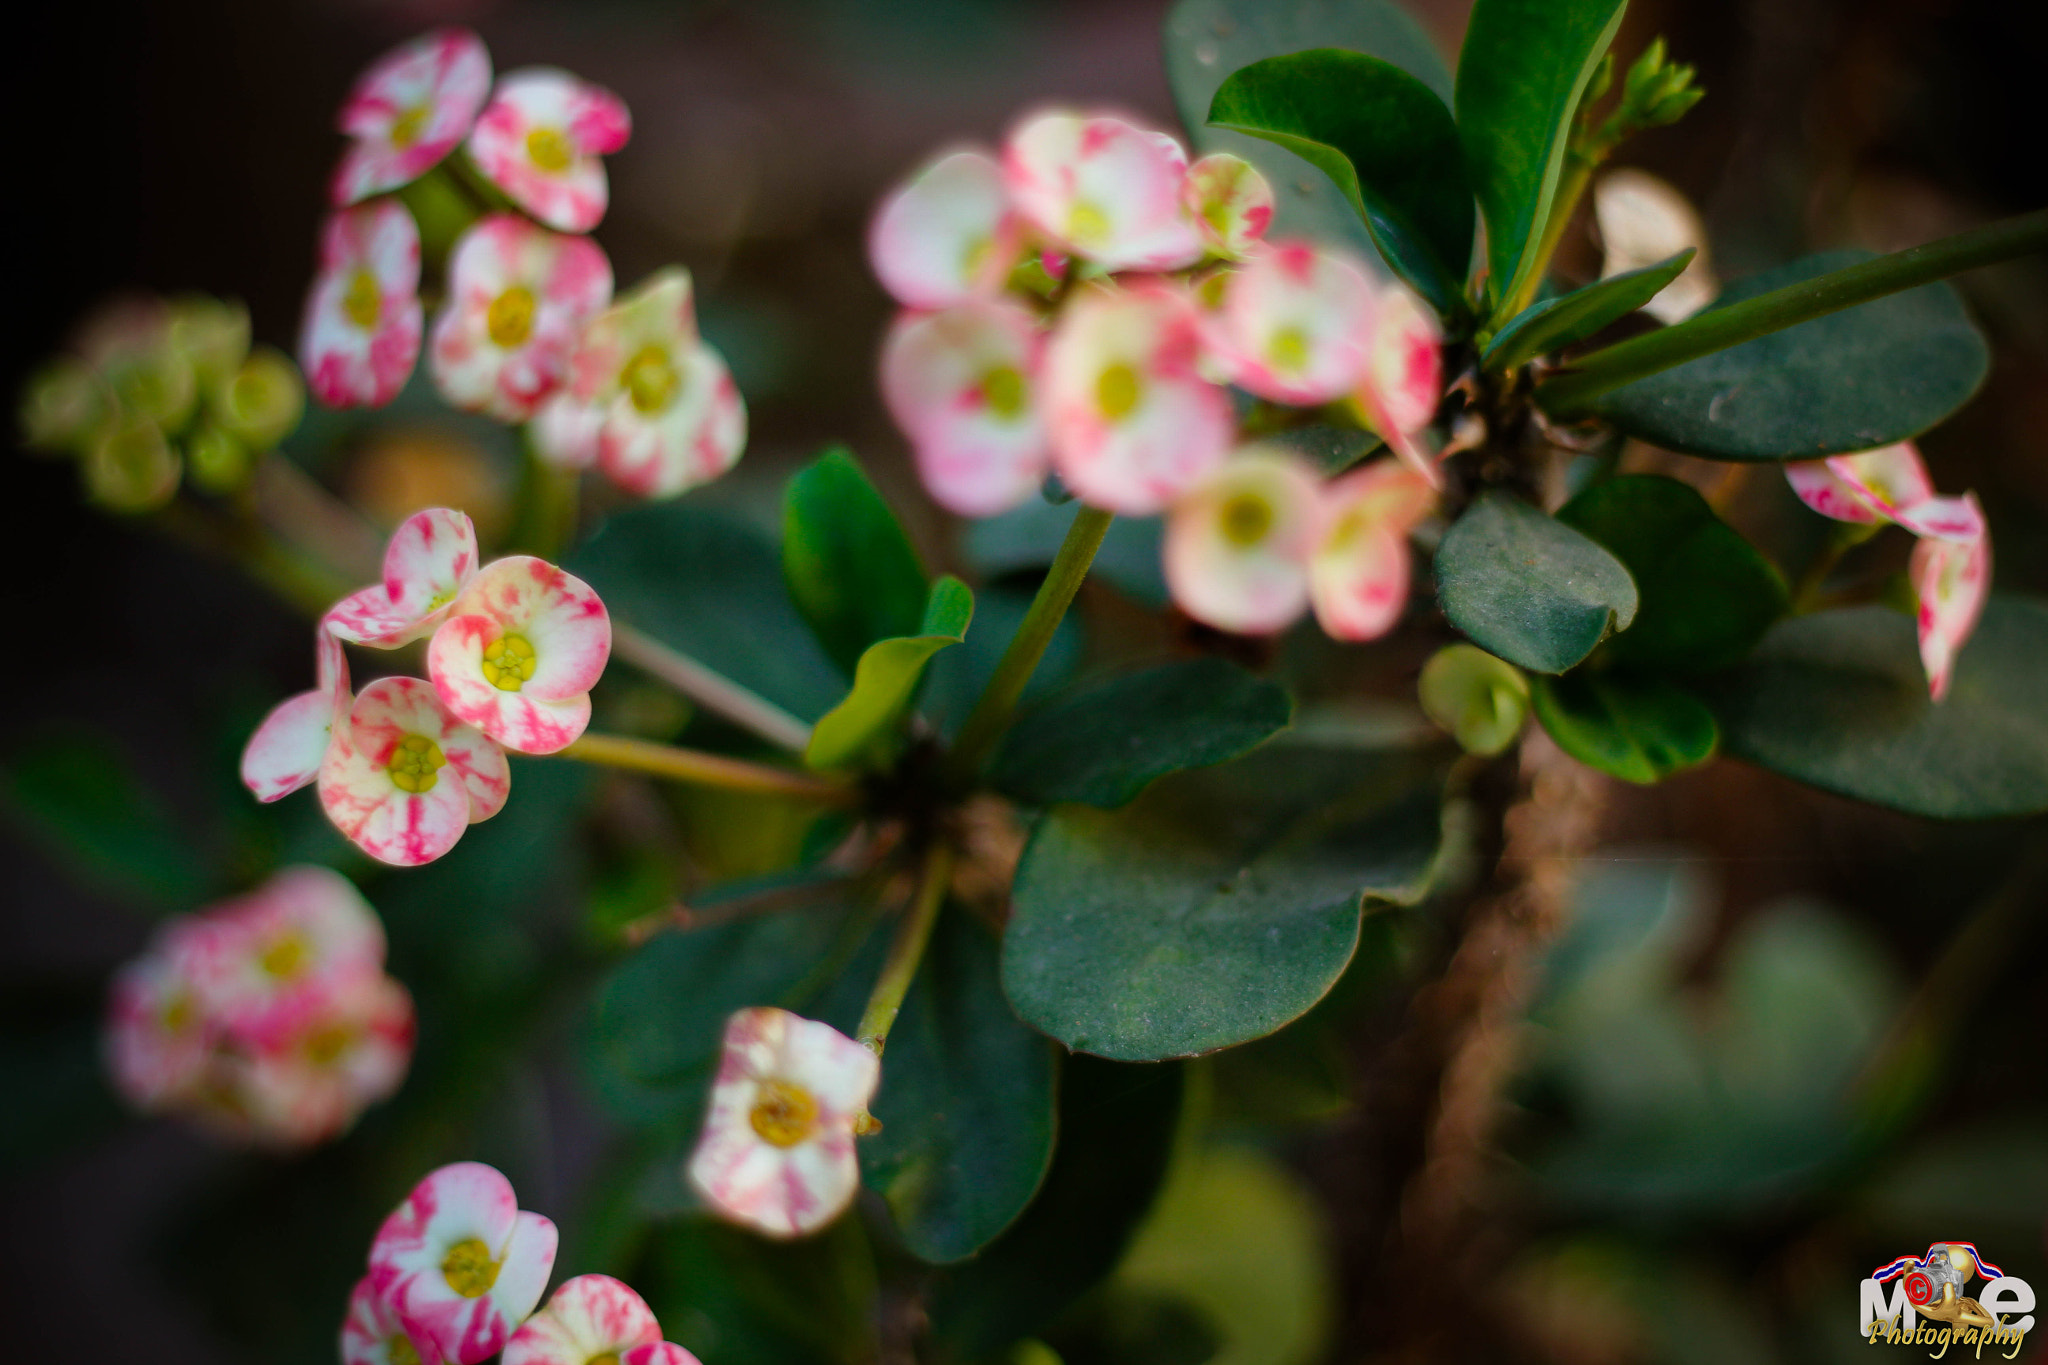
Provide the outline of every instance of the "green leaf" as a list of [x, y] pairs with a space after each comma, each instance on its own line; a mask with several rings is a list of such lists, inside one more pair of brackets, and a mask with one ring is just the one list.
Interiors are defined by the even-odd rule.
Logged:
[[1472, 9], [1459, 61], [1454, 105], [1467, 173], [1486, 225], [1491, 297], [1497, 307], [1519, 296], [1530, 277], [1543, 266], [1539, 256], [1580, 96], [1621, 21], [1626, 0], [1477, 0]]
[[889, 1038], [880, 1088], [870, 1107], [884, 1127], [858, 1144], [864, 1181], [886, 1199], [906, 1248], [925, 1262], [953, 1262], [972, 1255], [1012, 1224], [1030, 1202], [1048, 1170], [1054, 1147], [1056, 1056], [1050, 1042], [1018, 1021], [1001, 995], [995, 940], [976, 919], [958, 912], [943, 915]]
[[1521, 312], [1496, 334], [1481, 357], [1482, 368], [1490, 372], [1504, 372], [1585, 339], [1646, 304], [1682, 273], [1698, 252], [1690, 247], [1658, 263], [1604, 279], [1534, 305]]
[[878, 1279], [873, 1253], [858, 1217], [843, 1217], [815, 1236], [791, 1241], [773, 1241], [711, 1218], [696, 1216], [663, 1222], [651, 1237], [644, 1281], [634, 1280], [661, 1321], [667, 1337], [702, 1358], [724, 1365], [864, 1365], [879, 1358], [875, 1319]]
[[47, 734], [26, 744], [0, 767], [0, 808], [46, 849], [87, 880], [167, 909], [193, 909], [211, 890], [210, 876], [193, 841], [137, 776], [127, 755], [104, 734], [83, 729]]
[[815, 724], [804, 758], [812, 768], [827, 769], [850, 765], [878, 754], [910, 703], [928, 661], [941, 650], [962, 641], [973, 613], [973, 594], [962, 582], [948, 575], [933, 583], [918, 634], [878, 641], [860, 654], [852, 686], [840, 703]]
[[[1917, 435], [1947, 418], [1973, 396], [1988, 370], [1988, 348], [1951, 285], [1936, 282], [1837, 311], [1692, 360], [1609, 392], [1592, 409], [1629, 434], [1670, 450], [1735, 461], [1796, 460], [1874, 448]], [[1730, 285], [1700, 319], [1730, 305], [1876, 258], [1870, 252], [1840, 251], [1815, 255]]]
[[902, 527], [849, 451], [835, 446], [791, 478], [785, 488], [782, 563], [791, 596], [829, 655], [851, 674], [868, 646], [877, 641], [917, 634], [926, 599], [926, 575]]
[[1619, 671], [1580, 670], [1562, 678], [1536, 677], [1532, 684], [1533, 708], [1544, 728], [1565, 752], [1591, 767], [1633, 783], [1650, 784], [1706, 761], [1715, 751], [1719, 735], [1713, 714], [1693, 693], [1665, 679]]
[[1636, 621], [1609, 643], [1608, 653], [1614, 661], [1685, 671], [1708, 671], [1738, 663], [1788, 607], [1788, 591], [1779, 571], [1741, 535], [1721, 520], [1693, 486], [1662, 476], [1623, 476], [1597, 483], [1561, 508], [1556, 519], [1581, 531], [1615, 554], [1628, 570], [1641, 596]]
[[1329, 176], [1364, 221], [1383, 260], [1446, 317], [1462, 310], [1464, 277], [1471, 254], [1474, 217], [1473, 200], [1462, 173], [1457, 129], [1442, 99], [1398, 65], [1367, 54], [1324, 48], [1260, 61], [1232, 74], [1217, 92], [1207, 118], [1212, 125], [1258, 137], [1290, 151]]
[[1180, 1066], [1125, 1067], [1083, 1056], [1069, 1056], [1062, 1062], [1058, 1149], [1041, 1191], [1017, 1223], [974, 1259], [940, 1272], [934, 1280], [928, 1308], [934, 1337], [953, 1348], [948, 1358], [983, 1361], [1048, 1324], [1112, 1271], [1164, 1178], [1181, 1112], [1183, 1078]]
[[998, 791], [1034, 806], [1076, 802], [1106, 808], [1124, 806], [1156, 778], [1171, 772], [1219, 763], [1246, 752], [1290, 724], [1292, 700], [1282, 687], [1259, 679], [1226, 660], [1208, 658], [1174, 663], [1069, 687], [1018, 722], [999, 753], [991, 779]]
[[724, 515], [669, 500], [641, 505], [611, 516], [564, 566], [596, 588], [614, 619], [635, 626], [804, 719], [813, 721], [840, 698], [846, 686], [844, 673], [825, 655], [808, 625], [793, 606], [775, 550], [752, 527]]
[[1336, 184], [1298, 156], [1268, 141], [1206, 125], [1217, 90], [1232, 73], [1259, 60], [1319, 48], [1347, 49], [1380, 58], [1416, 77], [1442, 100], [1449, 101], [1452, 83], [1448, 69], [1429, 37], [1403, 8], [1386, 0], [1299, 0], [1283, 5], [1260, 0], [1182, 0], [1169, 14], [1164, 31], [1166, 64], [1176, 108], [1198, 154], [1229, 151], [1253, 163], [1268, 179], [1277, 197], [1271, 234], [1350, 246], [1377, 263], [1381, 260], [1365, 225]]
[[1410, 903], [1426, 889], [1440, 843], [1441, 774], [1432, 763], [1411, 754], [1324, 748], [1282, 741], [1221, 767], [1185, 772], [1161, 781], [1129, 807], [1112, 813], [1079, 806], [1057, 807], [1038, 825], [1019, 864], [1003, 958], [1003, 985], [1024, 1019], [1074, 1049], [1123, 1060], [1151, 1060], [1204, 1053], [1268, 1034], [1303, 1013], [1328, 991], [1356, 949], [1365, 897]]
[[1435, 558], [1439, 598], [1451, 623], [1486, 651], [1535, 672], [1561, 673], [1583, 660], [1611, 630], [1627, 630], [1637, 613], [1638, 592], [1625, 566], [1598, 543], [1510, 493], [1493, 489], [1482, 494], [1444, 536]]
[[1720, 719], [1726, 752], [1795, 779], [1854, 798], [1924, 816], [1948, 819], [1986, 819], [2048, 811], [2048, 710], [2041, 705], [2042, 680], [2048, 677], [2048, 604], [2033, 598], [1994, 596], [1958, 661], [1948, 695], [1940, 704], [1929, 701], [1911, 619], [1877, 606], [1796, 616], [1776, 626], [1741, 667], [1717, 683], [1709, 698]]

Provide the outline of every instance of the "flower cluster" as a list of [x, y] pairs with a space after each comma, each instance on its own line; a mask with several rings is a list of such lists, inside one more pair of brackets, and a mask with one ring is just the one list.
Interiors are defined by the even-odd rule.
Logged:
[[88, 493], [101, 505], [116, 512], [139, 513], [162, 507], [176, 494], [182, 477], [207, 494], [229, 493], [243, 486], [256, 460], [298, 425], [305, 394], [293, 362], [269, 347], [251, 347], [249, 316], [241, 305], [198, 294], [167, 300], [141, 296], [116, 302], [85, 323], [69, 352], [52, 361], [30, 381], [23, 396], [21, 419], [28, 447], [77, 457]]
[[488, 1165], [462, 1161], [430, 1172], [386, 1219], [371, 1244], [367, 1272], [351, 1293], [340, 1341], [342, 1365], [472, 1365], [502, 1351], [502, 1365], [588, 1365], [600, 1361], [629, 1365], [698, 1365], [692, 1353], [664, 1340], [658, 1322], [638, 1293], [612, 1277], [590, 1273], [566, 1280], [539, 1311], [534, 1311], [552, 1273], [559, 1238], [553, 1222], [519, 1207], [514, 1189], [504, 1175]]
[[[566, 748], [590, 720], [589, 694], [610, 656], [609, 614], [591, 587], [553, 565], [531, 556], [509, 556], [480, 568], [476, 533], [466, 514], [433, 508], [406, 519], [386, 547], [383, 580], [343, 599], [322, 618], [317, 630], [316, 687], [278, 705], [253, 734], [242, 756], [241, 779], [259, 799], [268, 803], [315, 782], [326, 814], [341, 831], [371, 856], [394, 865], [420, 865], [446, 854], [466, 827], [498, 813], [509, 793], [510, 773], [505, 751], [544, 755]], [[426, 637], [429, 680], [382, 677], [353, 694], [342, 642], [390, 650]]]
[[1918, 599], [1917, 626], [1920, 653], [1933, 699], [1940, 700], [1947, 692], [1955, 659], [1976, 625], [1989, 590], [1991, 561], [1989, 532], [1974, 492], [1955, 497], [1938, 496], [1916, 446], [1908, 441], [1872, 450], [1784, 466], [1793, 490], [1807, 506], [1829, 518], [1874, 529], [1891, 522], [1900, 525], [1918, 537], [1908, 572]]
[[[333, 181], [334, 212], [323, 229], [319, 268], [306, 309], [300, 352], [315, 396], [332, 407], [390, 403], [412, 374], [424, 345], [435, 387], [455, 407], [532, 427], [534, 448], [563, 468], [598, 467], [630, 493], [668, 497], [722, 474], [737, 460], [745, 442], [745, 408], [722, 358], [698, 337], [688, 272], [670, 267], [614, 303], [611, 262], [586, 234], [601, 222], [609, 200], [603, 156], [621, 149], [630, 137], [629, 112], [614, 94], [555, 68], [524, 68], [492, 80], [491, 60], [480, 39], [463, 29], [432, 32], [389, 53], [362, 75], [338, 119], [352, 140]], [[483, 211], [456, 240], [445, 263], [444, 299], [429, 331], [421, 297], [422, 235], [397, 191], [428, 175], [442, 176], [453, 192]]]
[[415, 1032], [412, 1001], [403, 986], [384, 973], [385, 937], [376, 915], [348, 880], [324, 867], [288, 867], [251, 894], [164, 924], [147, 953], [121, 970], [113, 983], [106, 1040], [110, 1070], [120, 1093], [142, 1109], [179, 1113], [235, 1140], [275, 1147], [305, 1147], [345, 1131], [367, 1105], [393, 1094], [407, 1071]]
[[[879, 279], [905, 307], [883, 343], [881, 388], [935, 499], [960, 515], [991, 516], [1028, 498], [1051, 472], [1086, 503], [1124, 515], [1169, 515], [1167, 577], [1181, 608], [1219, 629], [1257, 633], [1282, 628], [1314, 603], [1325, 628], [1342, 639], [1365, 639], [1389, 629], [1407, 595], [1406, 534], [1428, 509], [1439, 472], [1418, 438], [1442, 397], [1438, 324], [1410, 292], [1334, 248], [1264, 240], [1274, 201], [1269, 186], [1250, 164], [1223, 153], [1190, 163], [1175, 140], [1112, 117], [1053, 112], [1023, 122], [998, 157], [970, 149], [942, 154], [886, 199], [870, 231], [870, 255]], [[1289, 408], [1376, 432], [1398, 457], [1329, 486], [1298, 456], [1242, 437], [1232, 386], [1264, 404], [1268, 418]]]

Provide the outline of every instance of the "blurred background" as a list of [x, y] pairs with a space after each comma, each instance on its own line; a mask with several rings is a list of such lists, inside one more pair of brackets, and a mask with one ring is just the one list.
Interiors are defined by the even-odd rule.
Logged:
[[[1415, 993], [1457, 943], [1457, 898], [1400, 917], [1341, 1000], [1203, 1076], [1212, 1124], [1240, 1145], [1175, 1181], [1117, 1281], [1130, 1306], [1164, 1285], [1198, 1311], [1112, 1312], [1130, 1338], [1103, 1359], [1146, 1360], [1814, 1361], [1849, 1356], [1856, 1284], [1877, 1263], [1955, 1238], [2048, 1291], [2048, 824], [1943, 826], [1869, 810], [1724, 762], [1607, 803], [1599, 856], [1573, 871], [1574, 918], [1516, 1016], [1492, 1021], [1514, 1114], [1462, 1180], [1478, 1220], [1450, 1255], [1411, 1225], [1444, 1060], [1412, 1045], [1432, 1001]], [[589, 840], [550, 844], [589, 807], [575, 771], [535, 768], [516, 805], [432, 874], [364, 879], [393, 936], [393, 970], [421, 998], [423, 1041], [407, 1096], [339, 1146], [296, 1161], [227, 1152], [170, 1123], [126, 1119], [97, 1075], [94, 1033], [108, 973], [143, 945], [154, 918], [238, 888], [276, 862], [338, 855], [309, 798], [258, 812], [234, 783], [234, 755], [269, 703], [308, 684], [305, 621], [224, 564], [82, 506], [67, 464], [14, 455], [0, 502], [10, 648], [0, 696], [0, 1301], [11, 1358], [222, 1362], [326, 1359], [342, 1305], [315, 1264], [354, 1261], [380, 1213], [349, 1192], [405, 1188], [430, 1161], [468, 1154], [513, 1170], [525, 1204], [566, 1222], [603, 1201], [589, 1186], [612, 1135], [573, 1065], [580, 1004], [600, 962], [585, 921], [649, 894]], [[4, 365], [9, 393], [86, 311], [123, 288], [199, 289], [248, 301], [258, 338], [291, 349], [338, 137], [330, 118], [358, 69], [392, 43], [436, 22], [474, 24], [501, 69], [545, 61], [613, 87], [635, 117], [599, 237], [625, 286], [672, 260], [696, 273], [704, 332], [730, 359], [754, 419], [742, 470], [700, 497], [769, 523], [782, 475], [829, 440], [855, 447], [936, 563], [959, 566], [958, 533], [922, 497], [874, 392], [873, 355], [889, 306], [864, 265], [863, 230], [878, 195], [940, 143], [996, 139], [1019, 111], [1052, 100], [1114, 105], [1171, 128], [1158, 0], [758, 0], [746, 3], [191, 0], [35, 6], [15, 20], [17, 72], [8, 82], [17, 228]], [[1897, 249], [2048, 201], [2048, 159], [2039, 155], [2038, 51], [2011, 0], [1635, 0], [1616, 46], [1624, 63], [1660, 32], [1709, 93], [1683, 122], [1628, 143], [1617, 160], [1663, 175], [1701, 206], [1724, 280], [1830, 245]], [[1942, 489], [1976, 488], [1990, 515], [2004, 589], [2048, 590], [2048, 266], [2033, 260], [1959, 282], [1996, 348], [1986, 390], [1923, 446]], [[517, 475], [507, 438], [406, 400], [370, 421], [313, 417], [288, 447], [376, 525], [443, 501], [502, 526]], [[830, 1342], [770, 1348], [720, 1329], [707, 1308], [705, 1362], [851, 1357]], [[1286, 1292], [1211, 1254], [1196, 1230], [1221, 1220]], [[705, 1273], [724, 1256], [713, 1235], [654, 1256], [655, 1276]], [[1467, 4], [1410, 0], [1446, 53], [1456, 52]], [[1754, 480], [1734, 515], [1748, 527], [1787, 516], [1776, 480]], [[1582, 225], [1567, 241], [1558, 273], [1576, 282], [1597, 274], [1598, 249]], [[1119, 1335], [1083, 1327], [1065, 1349], [1072, 1363]]]

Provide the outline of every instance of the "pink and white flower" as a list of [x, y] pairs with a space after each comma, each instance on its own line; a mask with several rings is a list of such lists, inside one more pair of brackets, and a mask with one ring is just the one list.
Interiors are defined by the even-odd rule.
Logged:
[[403, 205], [388, 199], [341, 210], [330, 216], [323, 228], [320, 265], [308, 299], [298, 354], [311, 393], [330, 407], [381, 406], [395, 398], [414, 368], [422, 341], [422, 309], [417, 293], [420, 268], [420, 240], [414, 221]]
[[[547, 1304], [520, 1327], [505, 1347], [501, 1365], [582, 1365], [601, 1360], [659, 1362], [663, 1365], [698, 1365], [694, 1356], [680, 1347], [662, 1342], [661, 1328], [642, 1298], [625, 1283], [603, 1274], [584, 1274], [568, 1280], [554, 1292]], [[647, 1350], [667, 1346], [665, 1353]]]
[[[669, 497], [714, 479], [732, 467], [744, 447], [747, 421], [743, 401], [720, 355], [698, 338], [689, 273], [679, 267], [661, 271], [592, 320], [585, 330], [572, 363], [569, 396], [587, 415], [553, 413], [545, 419], [550, 433], [566, 441], [549, 456], [569, 468], [594, 460], [614, 482], [641, 497]], [[594, 441], [594, 448], [577, 448], [577, 439]]]
[[323, 625], [316, 631], [316, 687], [286, 699], [271, 711], [250, 738], [240, 759], [241, 780], [259, 800], [269, 804], [316, 781], [335, 723], [352, 702], [348, 669], [341, 642]]
[[1210, 340], [1233, 381], [1256, 395], [1290, 405], [1311, 406], [1337, 399], [1352, 390], [1361, 380], [1379, 294], [1365, 267], [1339, 254], [1301, 241], [1273, 245], [1227, 277], [1221, 306], [1210, 318]]
[[611, 622], [602, 601], [585, 582], [540, 559], [515, 555], [494, 562], [475, 578], [454, 605], [429, 646], [428, 663], [434, 686], [450, 713], [517, 753], [544, 754], [560, 751], [582, 734], [590, 718], [589, 690], [603, 673], [611, 645]]
[[[1948, 692], [1955, 658], [1975, 628], [1984, 607], [1990, 580], [1990, 547], [1988, 534], [1965, 542], [1926, 536], [1914, 548], [1908, 571], [1918, 598], [1917, 625], [1919, 648], [1932, 699], [1939, 702]], [[1963, 496], [1975, 507], [1974, 493]]]
[[352, 1290], [340, 1336], [340, 1359], [344, 1365], [442, 1365], [442, 1358], [430, 1343], [424, 1346], [407, 1335], [396, 1313], [375, 1290], [370, 1276], [365, 1275]]
[[1252, 254], [1264, 238], [1274, 215], [1275, 201], [1270, 184], [1248, 161], [1228, 153], [1215, 153], [1196, 160], [1189, 168], [1182, 192], [1182, 204], [1212, 254], [1236, 261]]
[[985, 518], [1015, 506], [1036, 492], [1050, 467], [1050, 453], [1036, 398], [1044, 336], [1029, 311], [1002, 300], [974, 300], [932, 313], [904, 313], [893, 326], [883, 345], [881, 372], [882, 393], [899, 427], [909, 436], [922, 479], [936, 501], [959, 515]]
[[870, 1050], [828, 1026], [775, 1008], [750, 1008], [735, 1013], [728, 1022], [704, 1131], [687, 1167], [687, 1177], [717, 1213], [772, 1236], [791, 1237], [815, 1231], [835, 1219], [852, 1201], [860, 1183], [853, 1128], [879, 1082], [879, 1060]]
[[218, 1023], [207, 1015], [198, 987], [219, 934], [199, 917], [178, 917], [162, 926], [147, 952], [121, 969], [111, 987], [105, 1057], [117, 1089], [131, 1103], [145, 1110], [165, 1109], [191, 1097], [204, 1082], [219, 1032]]
[[470, 30], [446, 27], [423, 35], [385, 54], [362, 73], [338, 114], [338, 128], [354, 140], [336, 171], [330, 190], [334, 205], [347, 206], [411, 182], [435, 166], [468, 135], [491, 84], [491, 61], [483, 42]]
[[1145, 281], [1120, 290], [1094, 290], [1071, 300], [1049, 345], [1045, 360], [1044, 411], [1056, 468], [1069, 487], [1089, 503], [1123, 515], [1156, 514], [1224, 460], [1235, 425], [1226, 393], [1199, 373], [1201, 350], [1197, 312], [1186, 292], [1164, 282]]
[[1051, 112], [1030, 119], [1013, 132], [1004, 149], [1002, 168], [1012, 203], [1030, 224], [1057, 246], [1114, 271], [1170, 271], [1197, 263], [1205, 253], [1204, 238], [1182, 200], [1188, 168], [1184, 149], [1169, 135], [1145, 130], [1113, 116]]
[[498, 1170], [480, 1163], [461, 1162], [439, 1168], [427, 1176], [383, 1223], [370, 1249], [369, 1270], [373, 1289], [394, 1312], [408, 1337], [457, 1365], [473, 1365], [502, 1349], [542, 1295], [553, 1266], [559, 1234], [550, 1219], [519, 1209], [512, 1185]]
[[509, 791], [510, 771], [502, 748], [482, 732], [457, 718], [426, 681], [392, 676], [366, 686], [336, 730], [319, 774], [318, 789], [325, 812], [341, 832], [374, 858], [398, 866], [414, 866], [435, 860], [453, 847], [468, 824], [487, 819], [501, 809]]
[[1369, 319], [1363, 381], [1354, 398], [1370, 425], [1395, 453], [1434, 487], [1441, 487], [1442, 476], [1435, 459], [1415, 438], [1431, 421], [1442, 398], [1441, 332], [1434, 317], [1412, 292], [1396, 282], [1383, 284]]
[[1311, 598], [1319, 624], [1334, 639], [1357, 642], [1376, 639], [1395, 627], [1407, 603], [1411, 570], [1408, 535], [1434, 506], [1436, 494], [1428, 480], [1407, 465], [1382, 458], [1339, 478], [1325, 490], [1325, 524], [1310, 561]]
[[331, 1011], [335, 1002], [381, 976], [386, 944], [381, 923], [351, 881], [330, 869], [309, 865], [287, 868], [249, 895], [222, 903], [209, 913], [217, 931], [209, 950], [195, 965], [192, 984], [202, 1009], [237, 1038], [262, 1047], [302, 1033]]
[[869, 230], [869, 260], [883, 286], [900, 302], [914, 309], [942, 308], [999, 291], [1020, 252], [1022, 227], [1010, 209], [1001, 170], [993, 159], [977, 150], [944, 153], [920, 169], [884, 201]]
[[1194, 619], [1218, 629], [1243, 634], [1271, 633], [1292, 624], [1309, 605], [1308, 562], [1320, 529], [1319, 482], [1313, 470], [1297, 456], [1276, 447], [1253, 445], [1241, 449], [1175, 503], [1167, 518], [1163, 558], [1165, 576], [1175, 604]]
[[552, 233], [511, 214], [492, 214], [475, 223], [455, 245], [449, 265], [449, 300], [435, 322], [429, 352], [430, 370], [442, 395], [454, 406], [509, 422], [524, 422], [566, 380], [571, 357], [586, 322], [611, 301], [612, 271], [604, 252], [588, 238]]
[[396, 648], [431, 633], [477, 572], [479, 549], [473, 524], [466, 513], [437, 507], [413, 514], [396, 529], [386, 547], [382, 582], [356, 591], [329, 610], [322, 626], [340, 639], [384, 649]]
[[320, 1012], [278, 1044], [228, 1058], [241, 1114], [266, 1143], [287, 1147], [308, 1147], [343, 1133], [367, 1105], [387, 1098], [399, 1088], [408, 1069], [417, 1030], [411, 996], [399, 982], [380, 973], [362, 977], [328, 996]]
[[529, 67], [503, 75], [470, 136], [468, 153], [493, 184], [541, 223], [564, 232], [589, 232], [602, 219], [608, 204], [608, 183], [602, 156], [622, 150], [631, 133], [630, 115], [622, 101], [609, 91], [555, 68]]

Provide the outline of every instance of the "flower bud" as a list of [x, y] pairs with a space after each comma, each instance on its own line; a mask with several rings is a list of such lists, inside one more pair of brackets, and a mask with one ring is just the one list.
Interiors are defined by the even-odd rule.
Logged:
[[1611, 50], [1603, 55], [1588, 83], [1581, 100], [1581, 109], [1589, 108], [1605, 95], [1612, 86], [1615, 69], [1615, 59]]
[[225, 301], [196, 293], [174, 300], [169, 307], [169, 344], [184, 356], [203, 386], [210, 386], [233, 374], [248, 353], [250, 342], [250, 321], [246, 308], [238, 302]]
[[1658, 36], [1648, 45], [1631, 66], [1624, 80], [1623, 100], [1625, 105], [1640, 110], [1655, 97], [1654, 88], [1665, 70], [1667, 48], [1663, 36]]
[[297, 368], [285, 355], [269, 347], [258, 347], [249, 354], [214, 391], [211, 414], [222, 430], [256, 452], [268, 451], [298, 426], [303, 412], [305, 393]]
[[[1681, 82], [1643, 113], [1644, 126], [1661, 126], [1676, 122], [1702, 98], [1706, 91]], [[1683, 68], [1689, 81], [1691, 68]]]
[[254, 463], [254, 453], [241, 439], [209, 421], [201, 425], [185, 442], [185, 457], [191, 483], [202, 491], [214, 494], [232, 493], [243, 486]]
[[1457, 643], [1438, 651], [1423, 668], [1419, 682], [1420, 703], [1431, 720], [1453, 735], [1462, 748], [1471, 753], [1488, 756], [1504, 751], [1521, 731], [1528, 710], [1528, 685], [1517, 668], [1467, 643]]
[[87, 487], [91, 497], [112, 511], [140, 514], [161, 507], [176, 493], [181, 465], [160, 427], [148, 421], [132, 421], [105, 432], [88, 450], [82, 466]]
[[101, 372], [130, 420], [153, 425], [168, 433], [180, 430], [191, 416], [197, 399], [196, 376], [190, 360], [166, 340], [112, 357], [103, 366]]
[[112, 398], [106, 387], [86, 364], [68, 355], [54, 360], [33, 375], [22, 392], [19, 417], [25, 444], [31, 449], [53, 453], [77, 450], [89, 444], [112, 411]]

